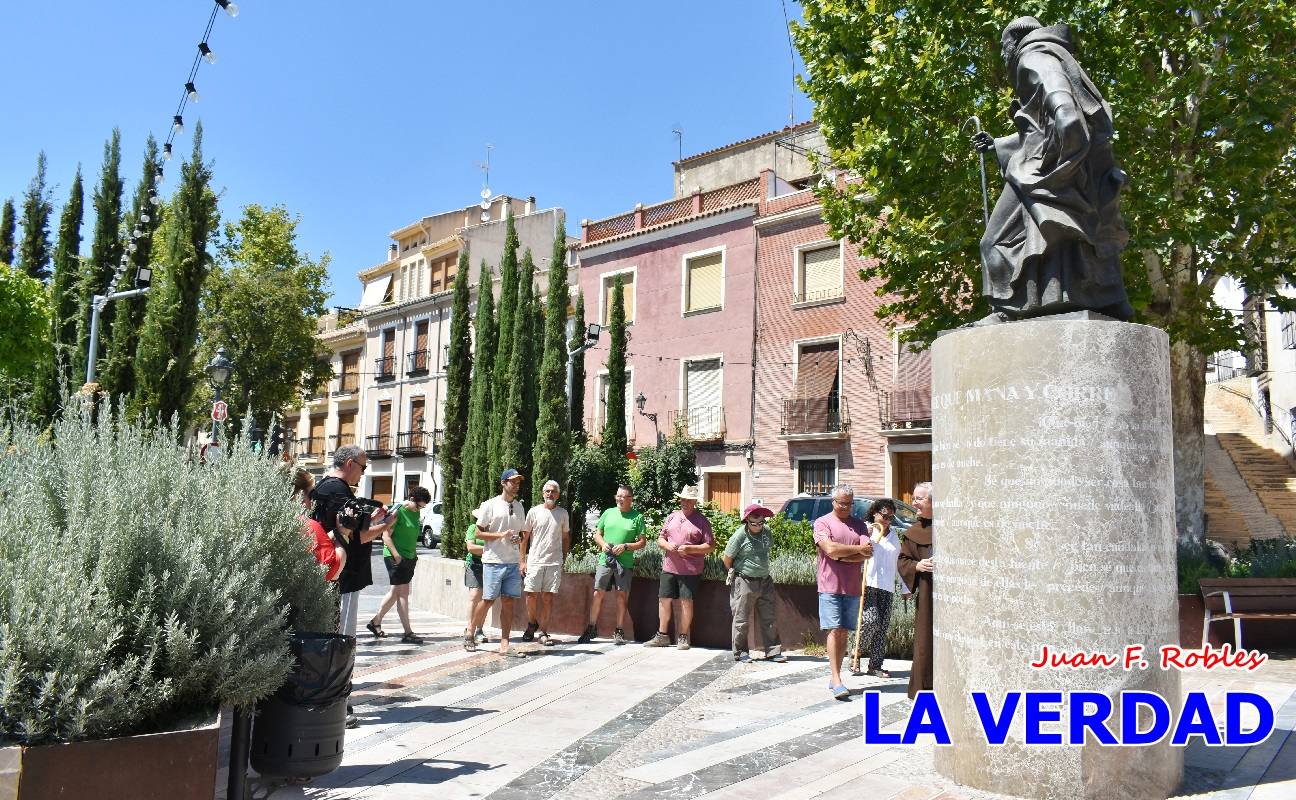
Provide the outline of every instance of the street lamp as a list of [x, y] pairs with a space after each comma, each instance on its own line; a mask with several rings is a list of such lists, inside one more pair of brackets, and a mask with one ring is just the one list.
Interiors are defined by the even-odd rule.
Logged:
[[[596, 323], [591, 323], [586, 326], [584, 340], [581, 345], [567, 350], [567, 393], [569, 426], [574, 430], [581, 424], [581, 420], [571, 419], [574, 403], [574, 370], [575, 358], [598, 343], [603, 327]], [[573, 330], [569, 327], [569, 341]], [[569, 320], [569, 325], [574, 324], [575, 320]]]
[[647, 399], [642, 391], [636, 396], [635, 403], [640, 415], [649, 419], [654, 424], [655, 438], [656, 445], [660, 447], [662, 443], [657, 419], [658, 415], [655, 413], [648, 413], [644, 410], [646, 406]]
[[[221, 398], [221, 391], [226, 385], [234, 369], [234, 364], [226, 356], [226, 350], [222, 347], [217, 350], [216, 354], [204, 368], [215, 394], [215, 402], [219, 402]], [[217, 445], [218, 439], [219, 422], [213, 422], [212, 443]]]

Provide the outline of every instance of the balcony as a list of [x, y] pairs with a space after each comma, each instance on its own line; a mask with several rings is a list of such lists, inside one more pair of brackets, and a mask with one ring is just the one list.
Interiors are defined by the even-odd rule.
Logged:
[[346, 434], [336, 434], [328, 437], [328, 442], [327, 453], [330, 454], [334, 452], [340, 447], [348, 445], [354, 445], [358, 443], [357, 437], [352, 433]]
[[337, 388], [333, 392], [333, 396], [340, 396], [354, 393], [358, 391], [360, 382], [360, 377], [358, 372], [344, 372], [339, 376]]
[[696, 191], [692, 195], [645, 207], [640, 206], [632, 211], [611, 217], [586, 223], [582, 227], [581, 243], [586, 245], [712, 212], [756, 201], [760, 194], [760, 178], [754, 178], [705, 192]]
[[397, 433], [396, 454], [403, 456], [415, 456], [426, 455], [432, 440], [432, 433], [424, 430], [418, 430]]
[[324, 447], [325, 437], [320, 436], [298, 438], [292, 451], [293, 456], [298, 460], [311, 461], [322, 460], [324, 456]]
[[425, 349], [407, 354], [407, 365], [406, 374], [409, 376], [418, 376], [427, 375], [430, 371], [430, 367], [432, 363], [432, 351]]
[[780, 433], [780, 438], [787, 440], [837, 439], [849, 437], [849, 421], [846, 398], [834, 393], [824, 397], [800, 397], [785, 399], [783, 403]]
[[904, 433], [929, 431], [932, 425], [931, 394], [929, 386], [901, 386], [892, 392], [883, 394], [882, 401], [881, 430]]
[[798, 290], [793, 292], [792, 301], [794, 308], [800, 308], [817, 306], [845, 300], [844, 287], [837, 286], [813, 291]]
[[394, 380], [396, 376], [395, 374], [396, 356], [386, 356], [375, 359], [375, 381], [380, 383]]
[[681, 409], [670, 412], [669, 419], [671, 429], [680, 433], [695, 442], [723, 442], [726, 434], [725, 420], [723, 406], [707, 406]]
[[390, 458], [393, 454], [391, 447], [392, 443], [390, 434], [379, 434], [365, 437], [365, 449], [368, 457], [372, 459], [381, 458]]

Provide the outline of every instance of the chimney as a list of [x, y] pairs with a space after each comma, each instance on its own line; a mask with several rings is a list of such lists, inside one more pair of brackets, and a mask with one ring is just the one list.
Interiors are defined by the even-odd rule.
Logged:
[[527, 199], [524, 214], [529, 215], [533, 213], [535, 209], [536, 199], [534, 196], [529, 196]]
[[397, 259], [398, 255], [398, 245], [395, 243], [390, 243], [388, 251], [388, 261], [393, 261]]

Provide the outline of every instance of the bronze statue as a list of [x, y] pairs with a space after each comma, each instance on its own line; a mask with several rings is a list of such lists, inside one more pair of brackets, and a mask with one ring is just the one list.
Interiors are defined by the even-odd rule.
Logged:
[[1129, 178], [1116, 164], [1111, 146], [1113, 128], [1110, 107], [1075, 58], [1068, 25], [1043, 26], [1036, 18], [1022, 17], [1008, 24], [1002, 35], [1002, 53], [1016, 97], [1009, 110], [1017, 132], [997, 139], [982, 131], [971, 138], [977, 152], [995, 152], [1005, 183], [980, 242], [984, 293], [990, 300], [996, 321], [1088, 310], [1126, 321], [1133, 315], [1121, 274], [1120, 255], [1129, 238], [1119, 212], [1118, 194]]

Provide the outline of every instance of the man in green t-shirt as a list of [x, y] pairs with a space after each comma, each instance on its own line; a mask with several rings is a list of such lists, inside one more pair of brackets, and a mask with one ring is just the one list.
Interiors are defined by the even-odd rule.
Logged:
[[386, 636], [381, 624], [392, 605], [396, 606], [404, 631], [401, 641], [407, 644], [422, 644], [422, 639], [412, 631], [409, 614], [409, 591], [417, 560], [417, 542], [421, 530], [420, 511], [431, 502], [430, 492], [422, 486], [412, 488], [408, 498], [397, 507], [396, 524], [382, 533], [384, 561], [388, 572], [390, 588], [377, 614], [366, 626], [375, 637]]
[[[478, 529], [474, 520], [468, 524], [465, 533], [466, 554], [465, 559], [464, 584], [469, 590], [470, 605], [468, 618], [473, 620], [478, 603], [481, 599], [483, 587], [483, 566], [482, 558], [485, 542], [477, 536]], [[486, 643], [490, 641], [480, 626], [475, 633], [475, 638], [478, 643]], [[475, 521], [476, 512], [473, 515]]]
[[577, 642], [583, 643], [591, 641], [597, 634], [596, 627], [604, 593], [616, 589], [618, 606], [617, 622], [613, 637], [614, 644], [625, 644], [623, 627], [633, 575], [634, 551], [642, 549], [646, 545], [645, 524], [642, 512], [632, 509], [633, 491], [623, 484], [616, 492], [616, 507], [605, 510], [599, 518], [594, 536], [595, 543], [603, 553], [596, 568], [593, 599], [588, 626]]

